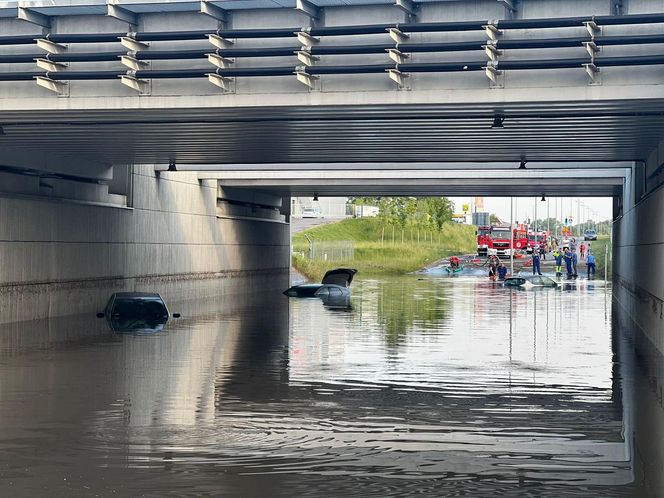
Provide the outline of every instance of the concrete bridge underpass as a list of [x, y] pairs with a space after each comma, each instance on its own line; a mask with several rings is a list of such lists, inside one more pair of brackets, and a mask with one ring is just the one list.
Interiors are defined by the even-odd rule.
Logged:
[[164, 2], [149, 0], [36, 0], [0, 4], [0, 286], [0, 320], [9, 321], [96, 311], [113, 290], [154, 288], [170, 299], [196, 298], [269, 285], [282, 289], [289, 275], [289, 196], [355, 194], [612, 196], [614, 200], [614, 293], [617, 304], [658, 350], [664, 353], [664, 109], [663, 76], [664, 13], [656, 0], [478, 0], [474, 1], [352, 0], [227, 0]]

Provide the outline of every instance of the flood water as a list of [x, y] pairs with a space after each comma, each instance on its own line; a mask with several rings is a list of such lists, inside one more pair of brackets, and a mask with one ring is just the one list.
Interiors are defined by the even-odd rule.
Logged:
[[231, 497], [300, 496], [427, 496], [660, 496], [661, 432], [662, 406], [651, 373], [640, 367], [629, 342], [613, 329], [611, 295], [601, 282], [581, 282], [558, 290], [512, 291], [481, 279], [408, 276], [355, 282], [351, 306], [325, 306], [319, 299], [288, 299], [280, 295], [254, 296], [249, 306], [185, 307], [181, 318], [154, 335], [115, 335], [96, 322], [81, 317], [0, 329], [0, 496], [227, 496]]

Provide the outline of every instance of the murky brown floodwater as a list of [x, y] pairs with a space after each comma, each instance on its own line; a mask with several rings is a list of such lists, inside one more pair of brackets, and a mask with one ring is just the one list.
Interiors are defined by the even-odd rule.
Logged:
[[661, 443], [648, 441], [662, 429], [644, 425], [662, 417], [660, 404], [627, 342], [611, 331], [611, 296], [598, 281], [558, 290], [510, 291], [477, 278], [452, 279], [407, 277], [356, 282], [351, 309], [325, 307], [318, 299], [288, 301], [284, 296], [256, 296], [248, 309], [226, 302], [181, 308], [184, 318], [170, 322], [165, 331], [149, 336], [113, 335], [93, 319], [77, 318], [0, 329], [0, 496], [227, 496], [231, 497], [302, 496], [479, 496], [646, 496], [643, 481], [662, 479], [647, 472], [662, 466]]

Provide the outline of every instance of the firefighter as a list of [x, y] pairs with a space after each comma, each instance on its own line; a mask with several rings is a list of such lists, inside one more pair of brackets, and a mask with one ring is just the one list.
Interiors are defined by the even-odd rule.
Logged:
[[555, 267], [556, 277], [561, 277], [562, 275], [562, 268], [563, 256], [557, 248], [553, 251], [553, 256], [555, 260]]
[[567, 279], [571, 279], [573, 275], [572, 266], [572, 254], [570, 250], [566, 247], [565, 246], [563, 256], [566, 267], [567, 273]]
[[456, 256], [452, 256], [449, 261], [450, 266], [452, 269], [456, 269], [459, 268], [460, 264], [460, 261], [458, 257]]
[[532, 254], [532, 263], [533, 275], [538, 274], [538, 275], [542, 275], [540, 265], [540, 259], [539, 250], [534, 250]]
[[503, 282], [506, 278], [508, 271], [507, 267], [503, 264], [502, 263], [497, 267], [498, 279]]

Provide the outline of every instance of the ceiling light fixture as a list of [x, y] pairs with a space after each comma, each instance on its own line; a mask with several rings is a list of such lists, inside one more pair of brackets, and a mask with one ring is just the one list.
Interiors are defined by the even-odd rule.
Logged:
[[527, 161], [523, 160], [521, 160], [520, 164], [518, 169], [523, 170], [527, 169], [526, 168]]
[[491, 128], [504, 128], [503, 123], [505, 119], [505, 117], [501, 115], [495, 115], [492, 123]]
[[318, 198], [318, 194], [316, 193], [314, 193], [313, 200], [313, 201], [317, 201], [319, 200]]
[[542, 195], [541, 202], [546, 202], [545, 194], [543, 193]]

